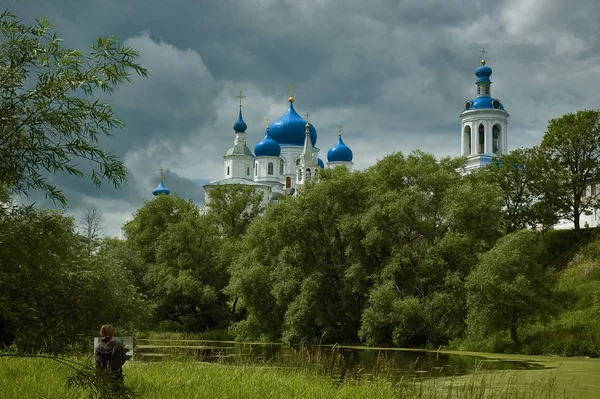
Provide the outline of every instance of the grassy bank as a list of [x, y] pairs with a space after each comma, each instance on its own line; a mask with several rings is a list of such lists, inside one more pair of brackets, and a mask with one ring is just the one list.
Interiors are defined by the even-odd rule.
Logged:
[[[596, 391], [585, 392], [577, 388], [576, 384], [592, 380], [598, 375], [600, 362], [573, 359], [570, 363], [551, 363], [549, 369], [536, 375], [525, 371], [489, 373], [477, 373], [473, 376], [433, 379], [418, 381], [408, 379], [399, 383], [381, 379], [374, 381], [369, 380], [336, 382], [332, 379], [312, 374], [307, 371], [255, 366], [230, 366], [192, 362], [128, 363], [125, 372], [128, 386], [134, 388], [140, 398], [367, 398], [456, 398], [487, 398], [491, 399], [526, 398], [593, 398]], [[85, 391], [65, 387], [65, 381], [72, 372], [69, 368], [47, 359], [0, 358], [0, 398], [77, 398], [86, 397]], [[574, 381], [562, 380], [561, 375], [576, 376]]]

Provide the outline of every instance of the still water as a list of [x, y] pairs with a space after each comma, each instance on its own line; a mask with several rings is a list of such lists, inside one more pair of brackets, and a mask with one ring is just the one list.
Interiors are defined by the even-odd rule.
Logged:
[[257, 364], [278, 367], [309, 368], [323, 374], [345, 378], [379, 376], [395, 379], [407, 376], [424, 378], [438, 376], [462, 375], [471, 373], [478, 369], [493, 370], [538, 369], [544, 367], [540, 363], [531, 362], [498, 360], [469, 355], [459, 355], [427, 351], [355, 348], [332, 346], [288, 346], [277, 344], [221, 342], [217, 341], [171, 340], [136, 340], [134, 359], [142, 361], [179, 360], [190, 360], [212, 362], [219, 362], [225, 364]]

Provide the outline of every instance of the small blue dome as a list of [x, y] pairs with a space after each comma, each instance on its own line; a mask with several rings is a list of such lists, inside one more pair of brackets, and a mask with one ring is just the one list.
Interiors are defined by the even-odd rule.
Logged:
[[[294, 145], [301, 146], [304, 144], [305, 136], [305, 126], [306, 122], [295, 110], [292, 103], [290, 101], [290, 106], [287, 112], [278, 119], [272, 122], [269, 126], [270, 134], [273, 140], [274, 140], [281, 145]], [[313, 147], [315, 146], [317, 139], [317, 133], [313, 125], [309, 123], [310, 129], [310, 136]]]
[[274, 140], [272, 138], [270, 134], [269, 128], [267, 128], [263, 140], [256, 144], [254, 148], [254, 152], [256, 157], [263, 156], [273, 156], [277, 157], [280, 156], [281, 149], [278, 143]]
[[163, 195], [169, 195], [171, 191], [166, 187], [161, 179], [160, 183], [159, 184], [152, 192], [152, 193], [154, 196]]
[[478, 97], [474, 99], [467, 102], [471, 104], [469, 108], [465, 105], [464, 111], [480, 109], [499, 109], [504, 110], [503, 104], [497, 99], [489, 97]]
[[353, 158], [353, 154], [350, 148], [345, 145], [340, 135], [336, 144], [329, 149], [327, 154], [327, 158], [329, 162], [351, 162]]
[[492, 73], [492, 69], [488, 66], [484, 65], [482, 65], [475, 70], [475, 74], [477, 77], [476, 83], [487, 82], [491, 82], [490, 77]]
[[247, 127], [247, 124], [243, 121], [242, 116], [242, 112], [241, 107], [240, 107], [238, 119], [233, 126], [234, 131], [242, 133], [246, 131]]
[[325, 166], [323, 160], [320, 158], [317, 159], [318, 165], [319, 167], [323, 169], [325, 168]]

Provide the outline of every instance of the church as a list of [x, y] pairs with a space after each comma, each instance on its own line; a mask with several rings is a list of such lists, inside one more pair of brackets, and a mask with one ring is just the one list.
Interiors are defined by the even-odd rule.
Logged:
[[246, 134], [247, 126], [243, 119], [241, 101], [243, 97], [240, 91], [240, 101], [238, 119], [233, 125], [234, 137], [232, 146], [224, 154], [224, 178], [207, 184], [203, 186], [206, 192], [205, 205], [210, 207], [210, 193], [212, 188], [222, 185], [248, 185], [263, 193], [263, 204], [267, 204], [276, 201], [282, 195], [296, 195], [301, 192], [304, 184], [312, 179], [325, 167], [345, 167], [352, 170], [353, 152], [342, 140], [341, 126], [339, 126], [338, 141], [327, 151], [327, 164], [319, 157], [319, 149], [315, 146], [317, 142], [317, 130], [308, 120], [308, 112], [305, 120], [294, 109], [294, 98], [290, 93], [288, 110], [281, 117], [267, 125], [263, 139], [255, 144], [253, 153], [247, 145]]
[[[289, 108], [281, 117], [266, 126], [264, 138], [255, 145], [253, 153], [247, 145], [246, 138], [247, 126], [242, 117], [242, 93], [236, 97], [240, 99], [238, 118], [233, 127], [234, 135], [233, 144], [224, 154], [224, 179], [205, 184], [205, 205], [210, 207], [210, 192], [212, 188], [222, 185], [248, 185], [263, 193], [263, 205], [275, 202], [282, 195], [296, 195], [301, 192], [305, 183], [315, 177], [322, 168], [344, 167], [352, 171], [353, 161], [353, 151], [343, 142], [341, 126], [338, 126], [338, 139], [328, 151], [326, 165], [319, 156], [320, 149], [316, 147], [317, 139], [317, 130], [308, 120], [308, 112], [305, 120], [294, 109], [294, 99], [290, 85]], [[476, 97], [465, 102], [463, 110], [460, 115], [461, 126], [460, 141], [461, 155], [467, 158], [465, 174], [490, 164], [494, 157], [508, 153], [508, 113], [499, 99], [491, 96], [491, 79], [492, 71], [483, 57], [480, 66], [475, 69]], [[597, 210], [590, 215], [581, 215], [581, 226], [595, 227], [600, 225], [600, 211]], [[152, 195], [168, 195], [170, 192], [164, 184], [161, 173], [160, 183]], [[573, 228], [572, 222], [561, 222], [554, 228]], [[594, 195], [598, 185], [593, 184], [588, 189], [588, 195]]]

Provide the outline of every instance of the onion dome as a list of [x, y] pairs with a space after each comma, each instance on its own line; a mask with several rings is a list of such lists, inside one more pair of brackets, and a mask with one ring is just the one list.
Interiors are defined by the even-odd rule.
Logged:
[[160, 171], [160, 182], [158, 186], [152, 191], [153, 196], [164, 195], [169, 195], [171, 191], [164, 185], [163, 178], [164, 170], [161, 166]]
[[475, 70], [475, 74], [478, 78], [476, 82], [477, 88], [477, 98], [465, 102], [464, 111], [483, 109], [493, 109], [504, 110], [503, 104], [496, 98], [491, 98], [490, 91], [491, 82], [490, 77], [492, 73], [492, 69], [484, 64], [486, 64], [485, 58], [481, 62], [482, 65]]
[[465, 103], [465, 111], [471, 110], [484, 109], [497, 109], [504, 110], [504, 106], [498, 99], [489, 97], [477, 97], [476, 99], [470, 100]]
[[247, 128], [247, 124], [243, 121], [242, 114], [241, 105], [240, 107], [238, 119], [235, 123], [234, 122], [233, 128], [235, 132], [243, 133], [245, 132]]
[[[278, 119], [272, 122], [269, 126], [270, 135], [279, 145], [294, 145], [301, 146], [304, 144], [305, 134], [305, 126], [306, 122], [295, 110], [293, 106], [293, 96], [289, 98], [290, 105], [288, 111]], [[310, 137], [313, 147], [316, 143], [317, 139], [317, 133], [313, 125], [309, 123], [310, 129]]]
[[280, 156], [281, 149], [278, 143], [274, 140], [272, 138], [270, 134], [270, 129], [267, 127], [263, 140], [256, 144], [254, 148], [254, 152], [256, 157], [263, 156], [273, 156], [277, 157]]
[[492, 73], [492, 69], [488, 66], [485, 65], [485, 60], [482, 60], [482, 65], [475, 70], [475, 74], [477, 77], [476, 83], [487, 82], [491, 82], [490, 77]]
[[353, 158], [353, 154], [350, 148], [346, 146], [342, 139], [341, 135], [340, 135], [336, 144], [329, 149], [327, 153], [327, 158], [329, 162], [351, 162]]
[[319, 167], [323, 169], [325, 168], [325, 166], [323, 160], [320, 158], [317, 159], [318, 165]]
[[163, 180], [161, 179], [159, 184], [152, 192], [152, 193], [154, 196], [163, 195], [169, 195], [171, 191], [165, 186]]

